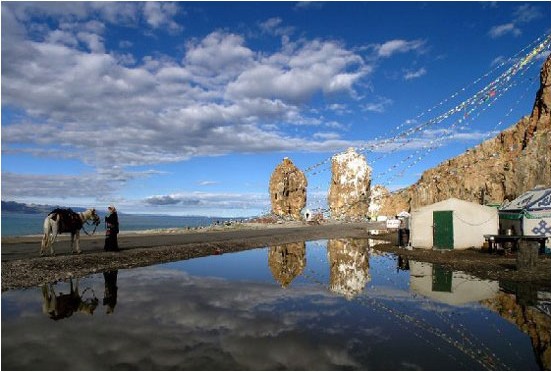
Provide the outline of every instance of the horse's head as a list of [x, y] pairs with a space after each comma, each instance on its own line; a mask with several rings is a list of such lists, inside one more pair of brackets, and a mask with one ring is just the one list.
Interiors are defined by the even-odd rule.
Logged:
[[90, 217], [89, 217], [96, 226], [97, 226], [100, 224], [101, 220], [99, 216], [97, 214], [95, 208], [91, 208], [93, 209], [90, 209]]

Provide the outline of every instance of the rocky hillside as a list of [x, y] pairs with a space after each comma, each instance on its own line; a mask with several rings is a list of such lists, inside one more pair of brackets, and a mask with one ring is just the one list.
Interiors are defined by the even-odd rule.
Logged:
[[540, 77], [540, 85], [531, 115], [523, 118], [515, 125], [507, 129], [494, 138], [486, 141], [463, 154], [424, 172], [419, 180], [411, 186], [391, 194], [387, 193], [381, 202], [380, 215], [394, 215], [400, 211], [413, 209], [417, 207], [434, 203], [452, 197], [480, 203], [501, 203], [506, 199], [511, 200], [538, 185], [551, 185], [551, 54], [542, 67]]

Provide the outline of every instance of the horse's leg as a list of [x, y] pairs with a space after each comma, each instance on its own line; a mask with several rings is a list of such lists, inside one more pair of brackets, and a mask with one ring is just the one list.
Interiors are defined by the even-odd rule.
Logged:
[[58, 223], [56, 222], [55, 221], [52, 225], [52, 229], [50, 243], [49, 241], [50, 249], [50, 253], [51, 255], [55, 255], [55, 253], [54, 244], [57, 237], [58, 231]]
[[80, 236], [80, 230], [78, 230], [75, 232], [75, 236], [76, 252], [78, 254], [82, 253], [81, 252], [79, 244]]
[[45, 250], [47, 250], [47, 249], [49, 238], [51, 227], [51, 222], [49, 218], [50, 217], [47, 217], [44, 222], [43, 226], [43, 230], [44, 232], [41, 244], [40, 253], [41, 256], [44, 255]]
[[48, 236], [50, 234], [45, 232], [42, 239], [40, 251], [40, 255], [43, 256], [44, 254], [44, 250], [47, 248]]

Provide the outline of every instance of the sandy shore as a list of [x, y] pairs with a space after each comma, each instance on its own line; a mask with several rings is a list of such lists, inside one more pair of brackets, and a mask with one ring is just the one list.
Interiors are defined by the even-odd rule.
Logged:
[[516, 260], [514, 256], [507, 257], [489, 254], [477, 250], [459, 251], [414, 250], [409, 251], [395, 247], [396, 233], [384, 235], [372, 235], [384, 226], [379, 223], [325, 223], [321, 225], [309, 225], [302, 223], [287, 223], [283, 224], [238, 224], [233, 226], [199, 230], [166, 230], [143, 232], [123, 233], [119, 235], [120, 252], [103, 252], [104, 236], [83, 236], [81, 240], [82, 255], [71, 255], [69, 236], [60, 236], [60, 240], [56, 243], [56, 256], [39, 256], [41, 236], [12, 237], [2, 238], [2, 291], [14, 288], [23, 288], [116, 269], [124, 269], [180, 260], [302, 241], [345, 238], [371, 239], [388, 239], [388, 244], [379, 244], [374, 248], [380, 251], [395, 253], [410, 259], [440, 264], [453, 270], [461, 270], [485, 279], [514, 281], [528, 283], [539, 287], [551, 284], [551, 257], [541, 257], [536, 272], [526, 273], [515, 270]]

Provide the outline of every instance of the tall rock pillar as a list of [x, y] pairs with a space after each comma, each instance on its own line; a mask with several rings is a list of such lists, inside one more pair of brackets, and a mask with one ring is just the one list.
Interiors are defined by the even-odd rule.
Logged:
[[353, 148], [349, 148], [346, 152], [333, 156], [332, 161], [332, 178], [328, 198], [328, 202], [332, 217], [337, 219], [346, 218], [363, 218], [369, 215], [369, 205], [371, 178], [372, 169], [368, 165], [364, 156], [356, 152]]
[[269, 189], [272, 209], [272, 213], [282, 217], [290, 217], [296, 220], [301, 220], [301, 210], [306, 206], [306, 193], [307, 181], [304, 173], [295, 166], [289, 158], [285, 157], [282, 162], [276, 168], [272, 174], [270, 181]]

